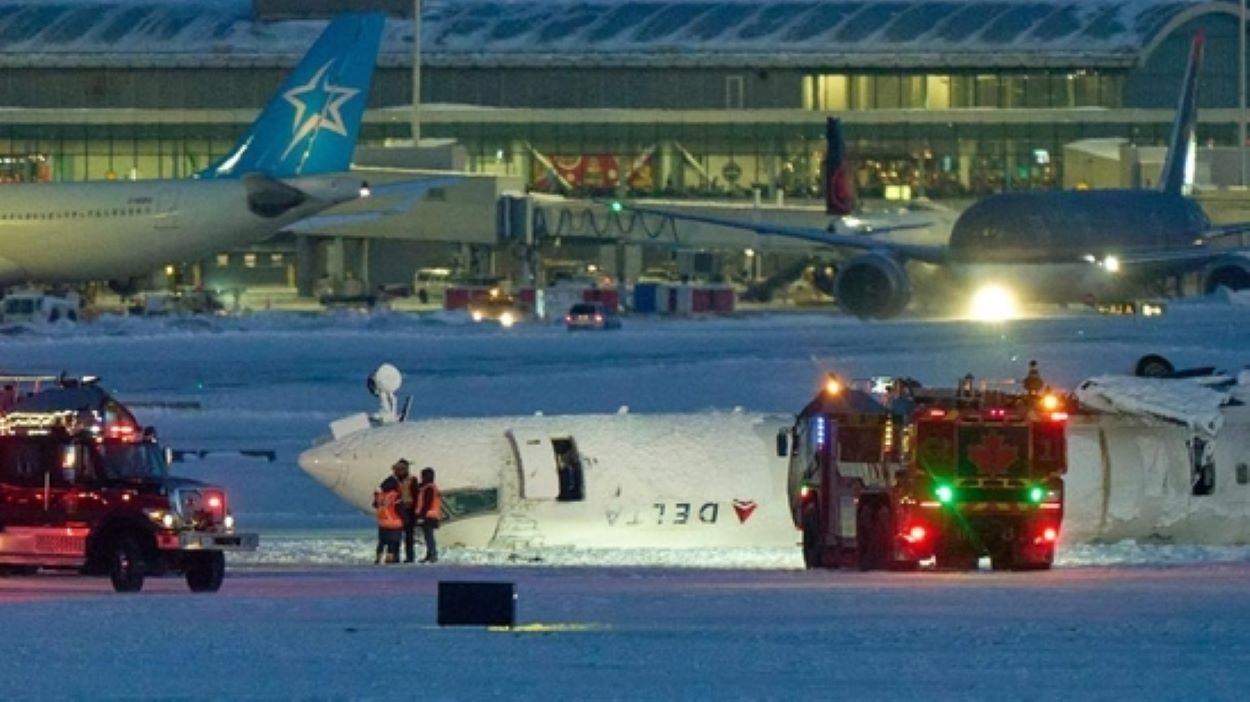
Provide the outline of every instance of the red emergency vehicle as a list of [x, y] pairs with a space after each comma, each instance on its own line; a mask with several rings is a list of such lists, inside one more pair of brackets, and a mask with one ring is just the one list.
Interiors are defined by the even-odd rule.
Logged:
[[168, 452], [160, 446], [152, 429], [140, 426], [130, 411], [91, 380], [49, 376], [0, 376], [0, 541], [0, 572], [33, 573], [40, 569], [69, 569], [85, 574], [109, 576], [116, 591], [139, 591], [147, 575], [183, 574], [191, 591], [216, 591], [221, 586], [225, 569], [224, 552], [254, 550], [258, 544], [258, 535], [236, 531], [224, 489], [168, 474]]
[[789, 488], [794, 523], [801, 531], [805, 564], [810, 568], [908, 569], [933, 558], [938, 568], [974, 569], [980, 557], [989, 556], [993, 569], [1045, 569], [1051, 566], [1063, 516], [1063, 476], [1066, 470], [1065, 430], [1068, 400], [1044, 389], [1029, 392], [991, 387], [968, 375], [953, 389], [930, 389], [909, 380], [879, 379], [866, 384], [845, 384], [834, 375], [798, 416], [793, 428], [778, 435], [778, 453], [790, 455]]

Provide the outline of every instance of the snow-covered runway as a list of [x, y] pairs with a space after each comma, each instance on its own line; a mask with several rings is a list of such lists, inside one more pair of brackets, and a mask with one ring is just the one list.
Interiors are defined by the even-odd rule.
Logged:
[[[811, 573], [798, 570], [798, 551], [530, 554], [547, 567], [521, 567], [496, 554], [449, 550], [440, 567], [369, 568], [371, 523], [300, 472], [294, 458], [337, 417], [370, 407], [363, 378], [383, 360], [404, 369], [415, 418], [571, 412], [691, 412], [738, 407], [769, 413], [794, 412], [809, 398], [822, 367], [848, 375], [907, 374], [929, 383], [948, 383], [969, 370], [987, 378], [1019, 376], [1028, 359], [1038, 359], [1048, 380], [1062, 387], [1099, 373], [1126, 371], [1143, 352], [1237, 370], [1250, 360], [1250, 308], [1218, 301], [1175, 305], [1165, 318], [1051, 317], [995, 326], [910, 320], [871, 324], [820, 313], [693, 321], [628, 320], [620, 333], [569, 335], [557, 327], [486, 328], [454, 318], [404, 316], [316, 318], [270, 315], [209, 321], [113, 320], [47, 333], [0, 338], [0, 366], [7, 371], [95, 373], [126, 402], [182, 403], [195, 409], [137, 408], [175, 449], [274, 449], [276, 462], [221, 456], [174, 467], [176, 472], [225, 484], [242, 527], [262, 530], [262, 551], [232, 561], [230, 576], [218, 595], [191, 596], [180, 579], [153, 579], [139, 596], [114, 595], [106, 580], [59, 576], [0, 578], [0, 616], [7, 644], [0, 658], [0, 699], [133, 697], [186, 698], [690, 698], [711, 699], [839, 697], [1241, 699], [1250, 677], [1250, 553], [1245, 548], [1205, 549], [1124, 545], [1060, 549], [1058, 568], [1050, 573], [897, 574]], [[439, 579], [507, 580], [517, 583], [520, 622], [568, 626], [513, 633], [436, 629], [434, 596]]]
[[[426, 699], [563, 699], [984, 698], [1242, 699], [1250, 676], [1250, 601], [1244, 596], [1250, 563], [1182, 568], [1080, 568], [1028, 574], [873, 574], [784, 571], [466, 567], [236, 568], [217, 596], [189, 595], [178, 580], [154, 580], [149, 592], [125, 597], [108, 592], [107, 581], [54, 576], [0, 580], [0, 611], [10, 652], [0, 658], [0, 695], [3, 699], [86, 697], [390, 699], [417, 694]], [[519, 623], [531, 630], [440, 629], [434, 625], [438, 580], [490, 580], [516, 583]]]

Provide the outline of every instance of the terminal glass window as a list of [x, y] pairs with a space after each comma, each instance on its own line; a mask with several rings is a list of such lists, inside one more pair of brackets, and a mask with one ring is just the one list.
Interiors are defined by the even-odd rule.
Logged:
[[985, 107], [1028, 108], [1119, 107], [1122, 103], [1123, 79], [1117, 75], [1103, 75], [1079, 71], [1071, 73], [1049, 72], [966, 75], [922, 74], [817, 74], [804, 76], [802, 87], [802, 103], [805, 109], [830, 112], [888, 109], [921, 109], [938, 110]]
[[943, 110], [953, 107], [951, 90], [952, 86], [952, 77], [944, 75], [931, 75], [925, 77], [925, 85], [923, 91], [923, 108], [934, 110]]

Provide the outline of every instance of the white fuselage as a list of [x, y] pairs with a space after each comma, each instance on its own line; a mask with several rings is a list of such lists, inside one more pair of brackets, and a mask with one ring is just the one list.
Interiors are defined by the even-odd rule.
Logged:
[[[300, 458], [300, 467], [352, 505], [369, 513], [373, 493], [397, 458], [408, 458], [415, 467], [434, 466], [451, 515], [442, 528], [444, 543], [509, 550], [543, 546], [650, 548], [715, 547], [785, 547], [797, 543], [786, 492], [787, 460], [775, 455], [775, 432], [792, 424], [791, 418], [737, 413], [673, 415], [600, 415], [429, 420], [365, 429], [306, 451]], [[1069, 427], [1063, 543], [1152, 539], [1201, 544], [1250, 543], [1250, 485], [1245, 484], [1250, 444], [1250, 407], [1225, 407], [1225, 423], [1215, 440], [1215, 488], [1211, 495], [1193, 496], [1187, 445], [1191, 432], [1173, 423], [1111, 414], [1078, 416]], [[583, 464], [584, 499], [560, 501], [555, 442], [572, 438]], [[460, 504], [477, 505], [458, 514]], [[494, 503], [481, 494], [494, 492]]]
[[1250, 406], [1234, 405], [1220, 409], [1225, 423], [1213, 437], [1204, 437], [1214, 446], [1214, 484], [1210, 494], [1194, 495], [1193, 465], [1188, 444], [1198, 434], [1179, 424], [1153, 419], [1112, 414], [1073, 417], [1068, 430], [1069, 471], [1066, 482], [1064, 540], [1079, 542], [1114, 542], [1126, 539], [1151, 540], [1192, 544], [1250, 544], [1250, 460]]
[[[372, 495], [397, 458], [407, 458], [415, 468], [434, 467], [450, 518], [441, 527], [443, 543], [506, 549], [547, 546], [683, 548], [705, 546], [789, 546], [797, 543], [785, 491], [786, 460], [775, 456], [775, 431], [786, 419], [736, 413], [693, 415], [627, 415], [543, 416], [409, 422], [359, 431], [305, 452], [300, 458], [301, 468], [354, 506], [369, 512]], [[582, 469], [583, 499], [561, 499], [557, 452], [565, 440], [574, 442]], [[489, 507], [474, 491], [497, 491], [494, 510]], [[462, 513], [465, 494], [477, 505]]]
[[29, 281], [51, 282], [114, 279], [150, 272], [165, 264], [203, 258], [222, 250], [265, 239], [282, 227], [331, 206], [359, 196], [359, 180], [344, 175], [284, 180], [284, 184], [304, 190], [309, 196], [304, 202], [275, 217], [258, 216], [248, 205], [248, 189], [243, 180], [199, 180], [195, 179], [10, 185], [0, 187], [0, 286]]

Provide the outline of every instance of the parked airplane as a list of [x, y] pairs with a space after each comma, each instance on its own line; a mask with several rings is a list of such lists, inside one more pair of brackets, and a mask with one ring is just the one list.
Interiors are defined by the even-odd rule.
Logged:
[[[352, 13], [334, 19], [232, 150], [190, 179], [0, 185], [0, 286], [27, 281], [58, 282], [123, 279], [154, 270], [168, 262], [190, 260], [268, 237], [284, 227], [330, 207], [370, 194], [360, 179], [347, 175], [364, 110], [385, 18], [379, 13]], [[408, 192], [443, 184], [445, 178], [408, 184]]]
[[[471, 418], [404, 421], [392, 395], [382, 392], [381, 408], [373, 423], [362, 413], [331, 423], [332, 437], [299, 455], [301, 469], [351, 505], [370, 514], [373, 494], [395, 461], [404, 457], [419, 467], [434, 466], [446, 501], [441, 540], [447, 544], [512, 551], [546, 547], [680, 548], [701, 547], [793, 547], [798, 554], [798, 535], [791, 521], [787, 491], [788, 460], [776, 456], [776, 431], [793, 423], [793, 417], [734, 411], [660, 415], [632, 414]], [[1107, 375], [1087, 381], [1076, 391], [1085, 408], [1073, 415], [1068, 431], [1068, 484], [1063, 537], [1066, 544], [1161, 538], [1179, 543], [1238, 544], [1250, 539], [1250, 505], [1244, 497], [1250, 479], [1244, 458], [1250, 445], [1250, 384], [1210, 386], [1184, 372], [1175, 379]], [[392, 393], [400, 387], [399, 372], [387, 363], [373, 377], [393, 371]]]
[[[833, 231], [752, 222], [623, 204], [639, 212], [793, 238], [861, 252], [841, 264], [833, 286], [840, 306], [863, 319], [884, 319], [900, 314], [912, 297], [912, 278], [905, 265], [912, 262], [936, 265], [962, 288], [993, 285], [1010, 290], [1025, 300], [1064, 302], [1122, 299], [1166, 277], [1201, 271], [1203, 291], [1210, 292], [1222, 285], [1235, 289], [1250, 287], [1250, 259], [1244, 249], [1213, 248], [1210, 240], [1250, 229], [1250, 222], [1214, 227], [1198, 204], [1183, 193], [1197, 113], [1196, 84], [1203, 51], [1203, 34], [1194, 38], [1171, 133], [1168, 153], [1157, 190], [1138, 189], [1005, 193], [985, 197], [965, 210], [954, 223], [947, 242], [939, 244], [910, 243]], [[827, 207], [836, 214], [846, 210], [849, 188], [845, 171], [826, 169], [829, 174]], [[830, 154], [838, 150], [831, 138]]]

